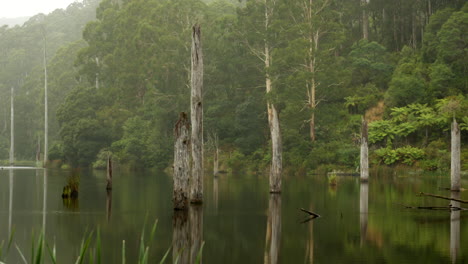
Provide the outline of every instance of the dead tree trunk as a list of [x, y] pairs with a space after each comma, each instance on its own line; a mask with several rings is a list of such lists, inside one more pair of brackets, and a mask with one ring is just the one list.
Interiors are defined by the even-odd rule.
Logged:
[[201, 43], [201, 34], [200, 25], [194, 25], [192, 31], [191, 69], [191, 117], [192, 131], [191, 135], [192, 157], [192, 176], [190, 184], [191, 188], [190, 195], [190, 199], [192, 203], [202, 203], [203, 199], [203, 101], [202, 97], [203, 83], [203, 57]]
[[106, 188], [107, 190], [111, 190], [112, 188], [112, 162], [110, 154], [108, 155], [107, 164], [107, 184]]
[[189, 137], [190, 124], [186, 113], [182, 112], [175, 126], [174, 133], [175, 140], [174, 155], [174, 163], [173, 182], [174, 180], [173, 199], [174, 209], [179, 210], [183, 210], [187, 208], [188, 202], [189, 188], [190, 158], [190, 154], [189, 150], [190, 146], [190, 135]]
[[[268, 99], [267, 105], [268, 119], [271, 137], [272, 151], [272, 162], [270, 172], [270, 193], [280, 193], [281, 191], [282, 158], [282, 145], [280, 128], [279, 117], [278, 112], [274, 104]], [[268, 72], [271, 65], [271, 49], [269, 41], [265, 38], [264, 45], [264, 61], [266, 73], [265, 78], [266, 92], [267, 96], [272, 90], [272, 81], [269, 73]], [[268, 31], [270, 24], [270, 17], [273, 12], [274, 6], [269, 6], [266, 0], [265, 1], [265, 30]]]
[[214, 133], [213, 140], [213, 152], [214, 150], [213, 157], [213, 174], [216, 178], [219, 172], [219, 140], [217, 135], [215, 134]]
[[461, 180], [460, 159], [460, 153], [461, 143], [460, 129], [458, 124], [454, 118], [452, 125], [451, 132], [451, 190], [454, 191], [460, 191], [461, 185]]
[[362, 27], [363, 39], [367, 40], [369, 39], [369, 35], [368, 31], [369, 29], [369, 18], [367, 12], [367, 5], [368, 1], [366, 0], [361, 0], [362, 14]]
[[10, 166], [13, 166], [14, 164], [14, 89], [15, 88], [11, 87], [11, 110], [10, 123], [11, 121], [10, 128], [11, 128], [10, 133], [10, 147], [9, 160]]
[[368, 153], [368, 128], [367, 121], [363, 118], [362, 122], [361, 139], [360, 161], [360, 173], [361, 181], [366, 182], [368, 181], [369, 174]]
[[48, 157], [48, 90], [47, 69], [47, 62], [46, 57], [47, 59], [46, 46], [46, 42], [45, 31], [43, 36], [44, 44], [44, 51], [43, 56], [44, 56], [43, 60], [44, 66], [44, 114], [44, 164], [42, 165], [46, 166], [47, 165]]

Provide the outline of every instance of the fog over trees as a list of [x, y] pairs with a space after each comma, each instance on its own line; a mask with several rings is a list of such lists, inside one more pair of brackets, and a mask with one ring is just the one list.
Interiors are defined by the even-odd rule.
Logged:
[[[467, 170], [468, 153], [466, 132], [468, 128], [468, 54], [467, 50], [468, 4], [459, 0], [394, 1], [376, 0], [301, 0], [279, 1], [274, 0], [212, 1], [184, 0], [85, 0], [45, 15], [41, 14], [31, 17], [22, 26], [0, 26], [0, 159], [8, 161], [10, 150], [10, 128], [14, 126], [15, 160], [36, 160], [38, 149], [44, 159], [45, 119], [45, 65], [47, 69], [48, 156], [51, 166], [103, 167], [110, 151], [118, 164], [132, 168], [166, 168], [172, 166], [174, 150], [174, 127], [180, 112], [190, 113], [191, 34], [193, 25], [200, 24], [202, 32], [204, 73], [203, 88], [203, 136], [205, 143], [215, 135], [217, 139], [216, 149], [205, 144], [205, 164], [212, 164], [215, 153], [221, 170], [267, 173], [304, 173], [358, 167], [362, 118], [368, 121], [369, 164], [413, 166], [427, 170], [450, 169], [450, 125], [455, 117], [461, 129], [461, 170]], [[14, 124], [10, 124], [11, 100], [14, 100]]]

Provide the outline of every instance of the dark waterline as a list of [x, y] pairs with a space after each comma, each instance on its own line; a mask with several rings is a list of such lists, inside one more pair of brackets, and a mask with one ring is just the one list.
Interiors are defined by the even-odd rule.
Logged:
[[[361, 184], [356, 177], [339, 177], [337, 187], [329, 186], [326, 176], [301, 177], [285, 177], [282, 195], [269, 195], [268, 190], [268, 178], [251, 175], [222, 175], [218, 178], [205, 176], [205, 203], [196, 213], [201, 221], [199, 240], [205, 241], [203, 252], [203, 263], [453, 263], [468, 263], [468, 212], [428, 211], [405, 209], [401, 204], [413, 206], [447, 206], [449, 201], [415, 196], [420, 191], [450, 196], [450, 192], [438, 190], [449, 185], [449, 176], [431, 175], [379, 175], [371, 179], [369, 184]], [[184, 221], [173, 224], [172, 195], [172, 179], [164, 173], [146, 172], [131, 173], [115, 172], [112, 194], [107, 194], [104, 172], [81, 171], [79, 200], [65, 204], [61, 197], [62, 188], [66, 185], [70, 171], [42, 170], [0, 170], [0, 242], [8, 239], [10, 232], [15, 232], [14, 241], [29, 260], [32, 234], [38, 235], [41, 229], [45, 229], [46, 241], [57, 246], [58, 263], [72, 263], [78, 255], [81, 242], [86, 233], [99, 227], [101, 235], [103, 263], [121, 263], [121, 252], [122, 240], [126, 241], [126, 263], [136, 263], [140, 236], [145, 220], [147, 234], [154, 220], [159, 219], [155, 238], [150, 248], [150, 263], [158, 262], [173, 243], [173, 228], [183, 228]], [[319, 213], [322, 217], [301, 224], [308, 217], [298, 209], [303, 208]], [[7, 255], [6, 263], [22, 263], [14, 246]], [[463, 191], [459, 197], [466, 200], [468, 193]], [[46, 263], [51, 263], [46, 255]], [[188, 224], [194, 216], [188, 218]]]

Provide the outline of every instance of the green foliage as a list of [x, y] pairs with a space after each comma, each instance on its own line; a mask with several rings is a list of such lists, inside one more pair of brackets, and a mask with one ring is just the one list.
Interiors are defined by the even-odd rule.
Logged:
[[126, 164], [129, 164], [133, 167], [144, 167], [149, 168], [154, 167], [163, 168], [168, 165], [168, 158], [171, 152], [170, 149], [170, 138], [166, 138], [162, 136], [158, 136], [158, 131], [154, 129], [152, 123], [137, 116], [136, 117], [130, 118], [126, 121], [123, 128], [124, 132], [121, 139], [113, 143], [111, 148], [117, 159]]
[[102, 107], [102, 98], [98, 92], [93, 88], [75, 88], [68, 96], [63, 105], [61, 105], [57, 112], [57, 118], [61, 127], [60, 132], [64, 146], [64, 153], [66, 161], [76, 166], [88, 166], [93, 161], [100, 149], [109, 144], [111, 137], [108, 130], [103, 125], [103, 123], [95, 113]]
[[397, 148], [398, 149], [382, 148], [375, 151], [375, 152], [379, 160], [387, 165], [393, 165], [397, 163], [400, 163], [411, 166], [418, 160], [424, 159], [425, 154], [424, 150], [409, 146], [405, 146], [407, 147]]

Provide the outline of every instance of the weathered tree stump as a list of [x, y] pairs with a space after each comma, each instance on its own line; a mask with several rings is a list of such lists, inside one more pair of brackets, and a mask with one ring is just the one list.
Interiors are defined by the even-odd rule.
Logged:
[[187, 209], [188, 203], [189, 192], [190, 154], [189, 147], [190, 149], [190, 138], [189, 134], [190, 124], [186, 113], [182, 112], [175, 126], [174, 133], [175, 140], [174, 155], [174, 166], [173, 179], [174, 183], [173, 194], [173, 201], [174, 209], [179, 210], [183, 210]]
[[360, 160], [360, 177], [361, 181], [366, 182], [368, 181], [369, 175], [368, 151], [368, 126], [367, 122], [363, 117], [362, 121], [361, 138]]

